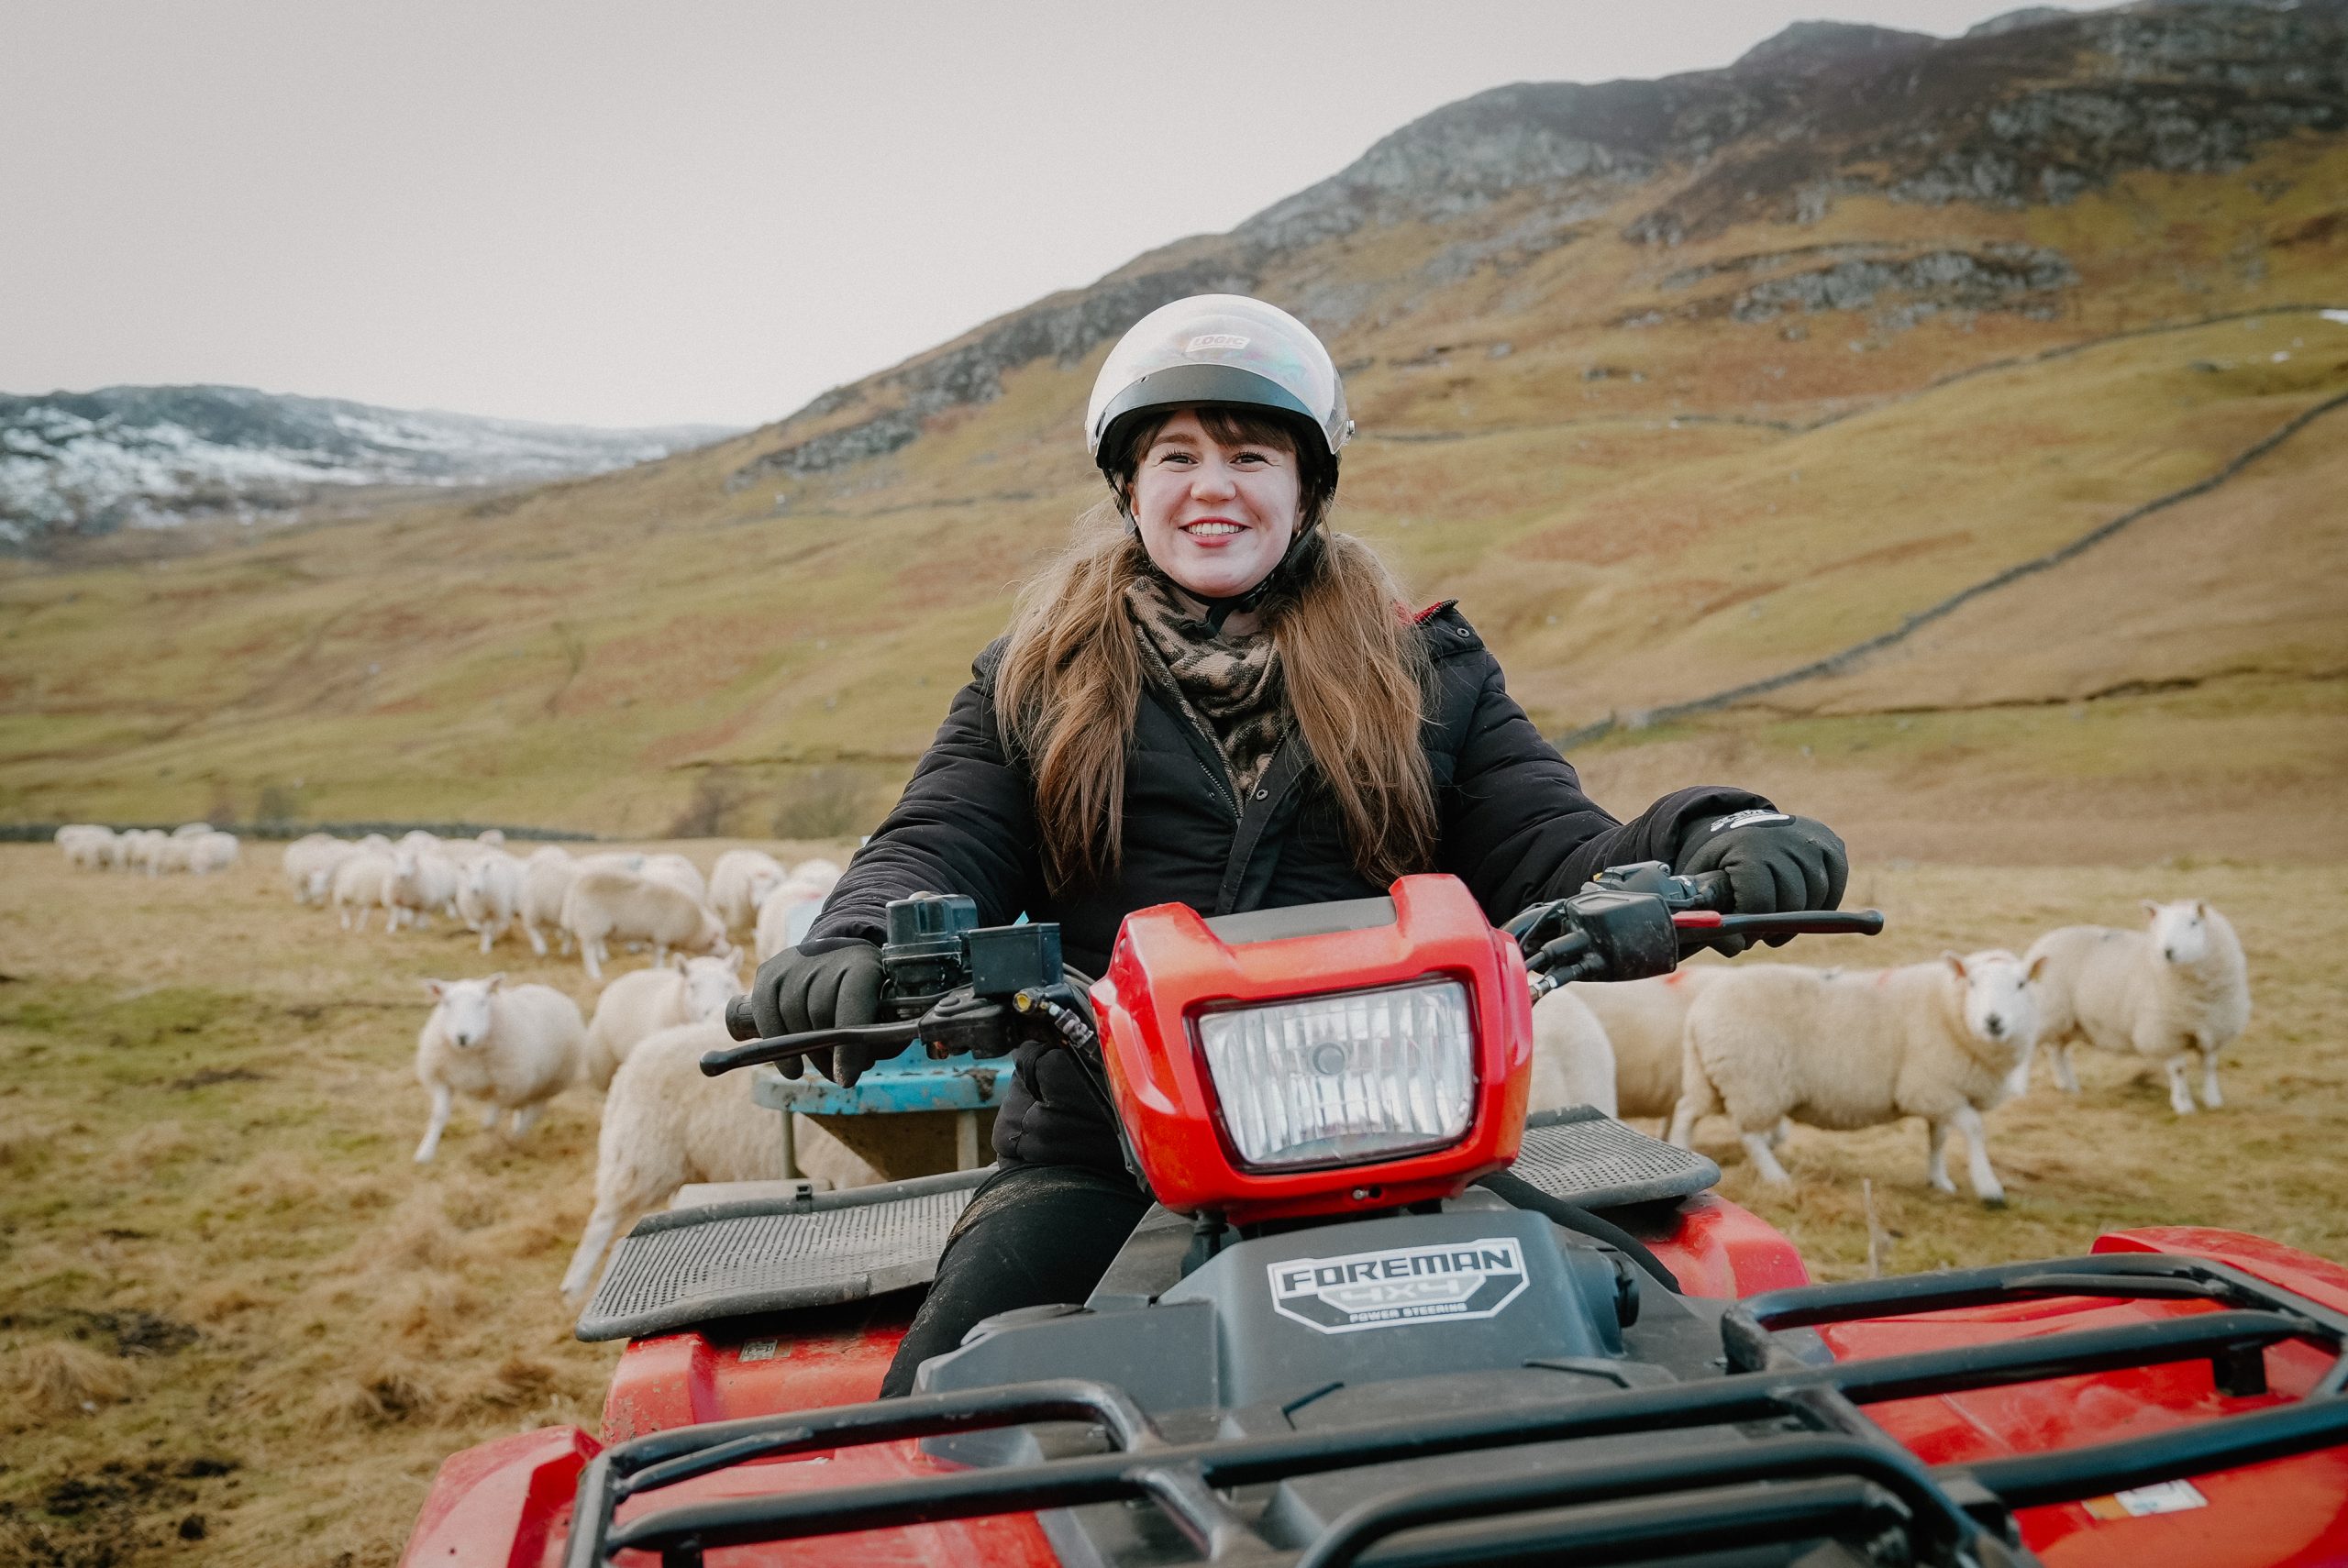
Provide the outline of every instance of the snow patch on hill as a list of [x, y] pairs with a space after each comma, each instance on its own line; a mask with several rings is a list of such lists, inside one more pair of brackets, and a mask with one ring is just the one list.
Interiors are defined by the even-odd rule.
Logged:
[[111, 387], [92, 392], [0, 397], [0, 547], [27, 547], [61, 536], [98, 534], [124, 526], [172, 526], [202, 515], [257, 518], [291, 509], [340, 486], [449, 486], [539, 481], [610, 470], [700, 446], [731, 433], [711, 425], [623, 430], [550, 425], [433, 412], [393, 410], [343, 401], [272, 395], [243, 387]]

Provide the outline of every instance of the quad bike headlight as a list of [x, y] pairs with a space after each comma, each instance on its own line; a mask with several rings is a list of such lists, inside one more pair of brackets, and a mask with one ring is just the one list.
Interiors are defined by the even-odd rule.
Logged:
[[1461, 1139], [1468, 1126], [1476, 1093], [1474, 1031], [1468, 988], [1456, 980], [1435, 980], [1260, 1005], [1232, 1007], [1198, 1015], [1195, 1025], [1227, 1132], [1243, 1164], [1257, 1169], [1345, 1164], [1446, 1146]]

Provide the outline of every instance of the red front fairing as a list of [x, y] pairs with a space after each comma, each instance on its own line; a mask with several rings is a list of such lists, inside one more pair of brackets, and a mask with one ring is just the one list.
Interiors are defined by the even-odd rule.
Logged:
[[[1531, 1065], [1530, 1000], [1522, 957], [1512, 941], [1493, 930], [1462, 882], [1445, 876], [1412, 876], [1393, 883], [1394, 923], [1235, 945], [1226, 944], [1186, 904], [1158, 905], [1126, 917], [1105, 977], [1091, 991], [1116, 1107], [1159, 1202], [1179, 1213], [1218, 1212], [1238, 1224], [1303, 1214], [1390, 1208], [1451, 1195], [1515, 1158], [1522, 1135]], [[1206, 1066], [1192, 1040], [1192, 1018], [1208, 1004], [1371, 989], [1436, 977], [1458, 980], [1468, 988], [1476, 1032], [1477, 1093], [1467, 1134], [1446, 1149], [1349, 1165], [1341, 1176], [1324, 1169], [1270, 1172], [1240, 1170], [1221, 1130], [1221, 1112]]]

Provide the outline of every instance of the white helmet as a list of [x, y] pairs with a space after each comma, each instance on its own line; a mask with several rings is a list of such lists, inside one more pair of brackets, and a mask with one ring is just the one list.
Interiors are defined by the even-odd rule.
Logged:
[[1202, 403], [1247, 404], [1301, 417], [1321, 432], [1333, 457], [1354, 434], [1340, 378], [1327, 349], [1302, 322], [1266, 302], [1236, 294], [1202, 294], [1174, 301], [1152, 312], [1133, 326], [1111, 351], [1096, 381], [1087, 413], [1088, 450], [1103, 467], [1121, 457], [1121, 444], [1112, 438], [1118, 425], [1129, 418], [1169, 408]]

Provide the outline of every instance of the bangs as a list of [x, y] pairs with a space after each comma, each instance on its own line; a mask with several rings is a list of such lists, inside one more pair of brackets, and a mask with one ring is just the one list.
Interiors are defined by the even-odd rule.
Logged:
[[1204, 403], [1184, 408], [1168, 409], [1150, 418], [1136, 421], [1131, 437], [1116, 467], [1129, 473], [1168, 423], [1183, 412], [1193, 413], [1209, 437], [1225, 447], [1257, 444], [1284, 451], [1295, 458], [1310, 449], [1300, 438], [1298, 420], [1247, 404]]

